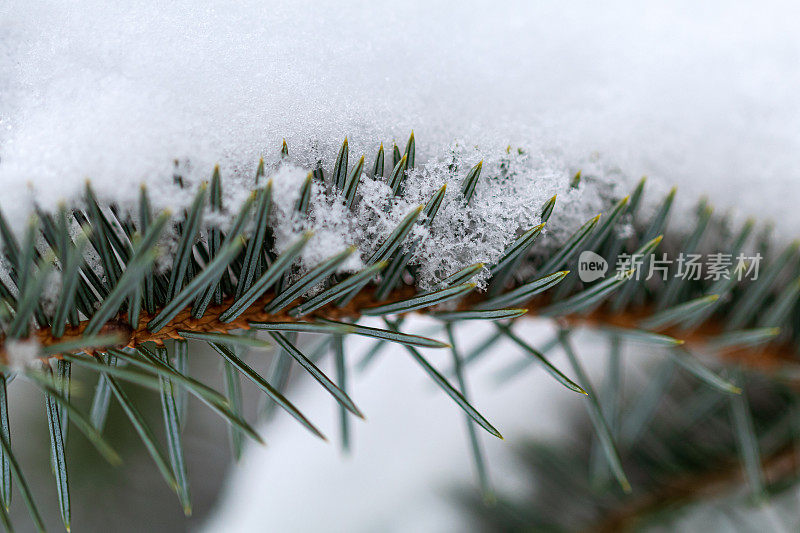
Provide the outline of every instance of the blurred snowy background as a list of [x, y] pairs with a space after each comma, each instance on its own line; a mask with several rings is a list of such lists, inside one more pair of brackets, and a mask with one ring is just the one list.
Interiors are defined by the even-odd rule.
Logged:
[[[687, 205], [705, 192], [716, 206], [775, 220], [779, 231], [792, 236], [800, 225], [797, 188], [800, 153], [800, 7], [789, 1], [631, 2], [295, 2], [80, 2], [15, 1], [0, 5], [0, 206], [20, 221], [32, 195], [44, 206], [77, 194], [88, 176], [103, 196], [133, 194], [144, 180], [155, 190], [169, 177], [173, 158], [189, 158], [197, 175], [205, 178], [216, 161], [226, 170], [250, 168], [262, 154], [275, 155], [284, 136], [293, 153], [333, 154], [346, 134], [357, 154], [371, 150], [378, 141], [404, 140], [413, 127], [417, 137], [418, 162], [442, 153], [456, 139], [494, 155], [510, 144], [527, 148], [557, 173], [585, 165], [629, 181], [645, 173], [665, 185], [677, 184]], [[284, 415], [264, 428], [269, 448], [248, 448], [241, 465], [230, 472], [223, 494], [205, 527], [207, 531], [254, 531], [268, 523], [273, 531], [458, 531], [464, 528], [448, 500], [448, 488], [472, 481], [463, 416], [451, 402], [436, 391], [401, 349], [389, 350], [353, 383], [353, 397], [366, 412], [367, 422], [354, 425], [353, 453], [344, 457], [334, 445], [315, 441]], [[577, 400], [535, 369], [502, 388], [492, 386], [491, 371], [522, 355], [504, 344], [469, 374], [474, 402], [506, 436], [506, 442], [485, 440], [494, 484], [515, 484], [511, 447], [526, 436], [556, 432], [561, 413]], [[228, 454], [224, 433], [219, 427], [212, 440], [188, 445], [196, 457], [190, 465], [193, 485], [203, 498], [196, 507], [210, 506]], [[333, 402], [310, 383], [299, 382], [291, 395], [334, 436], [336, 421]], [[164, 498], [136, 483], [144, 505]], [[532, 323], [526, 333], [533, 342], [545, 333]]]
[[[398, 532], [469, 532], [471, 518], [456, 499], [456, 491], [477, 486], [464, 415], [451, 399], [438, 390], [403, 348], [389, 347], [360, 375], [355, 367], [373, 342], [354, 338], [347, 346], [354, 378], [352, 396], [364, 411], [367, 421], [352, 425], [354, 445], [347, 456], [338, 447], [338, 411], [328, 396], [311, 382], [298, 382], [294, 391], [303, 402], [298, 406], [321, 417], [321, 429], [333, 439], [329, 444], [310, 438], [288, 417], [282, 416], [264, 428], [269, 447], [262, 449], [250, 448], [232, 477], [205, 531], [256, 531], [268, 523], [273, 531]], [[581, 396], [568, 391], [549, 376], [512, 342], [504, 339], [468, 369], [468, 390], [472, 403], [503, 432], [504, 440], [478, 435], [487, 456], [492, 486], [510, 491], [525, 486], [513, 449], [528, 438], [562, 438], [565, 420], [583, 408]], [[546, 321], [532, 320], [518, 323], [515, 331], [536, 347], [552, 339], [555, 329]], [[580, 338], [584, 356], [587, 368], [598, 368], [604, 364], [606, 337], [588, 333]], [[462, 356], [496, 331], [492, 324], [469, 324], [456, 332], [463, 343]], [[448, 350], [426, 350], [426, 358], [443, 371], [453, 368]], [[419, 317], [407, 322], [406, 331], [423, 331], [436, 326], [435, 321]], [[554, 350], [553, 363], [567, 369], [566, 357]], [[627, 355], [641, 363], [649, 360], [647, 352]], [[507, 369], [517, 369], [514, 377], [508, 380]]]

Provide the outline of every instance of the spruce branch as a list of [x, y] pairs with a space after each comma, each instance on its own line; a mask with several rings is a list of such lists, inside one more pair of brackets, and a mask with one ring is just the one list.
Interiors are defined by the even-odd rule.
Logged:
[[[629, 266], [606, 279], [583, 283], [576, 274], [581, 252], [591, 252], [613, 265], [622, 254], [649, 260], [661, 249], [697, 251], [711, 235], [712, 252], [736, 257], [748, 244], [753, 225], [749, 222], [736, 234], [702, 201], [694, 229], [688, 235], [668, 229], [676, 192], [670, 191], [653, 215], [641, 215], [644, 180], [626, 197], [612, 199], [605, 214], [592, 217], [558, 244], [541, 235], [555, 216], [556, 197], [535, 208], [541, 222], [508, 237], [509, 244], [493, 264], [476, 263], [443, 275], [438, 287], [423, 289], [413, 256], [428, 232], [437, 232], [436, 218], [448, 192], [444, 185], [417, 208], [396, 207], [411, 185], [408, 176], [416, 164], [413, 132], [403, 153], [394, 145], [390, 176], [384, 180], [392, 195], [385, 207], [401, 221], [362, 256], [359, 269], [337, 272], [357, 251], [357, 246], [343, 249], [307, 269], [299, 261], [313, 241], [310, 233], [299, 234], [291, 245], [278, 252], [271, 220], [275, 183], [261, 161], [250, 194], [226, 229], [203, 223], [203, 213], [224, 213], [222, 172], [215, 167], [210, 184], [201, 184], [184, 214], [153, 213], [147, 191], [142, 188], [136, 218], [112, 205], [103, 206], [88, 183], [84, 203], [33, 218], [19, 241], [0, 213], [0, 237], [8, 266], [7, 277], [0, 277], [0, 358], [5, 376], [18, 373], [44, 388], [61, 515], [67, 529], [70, 522], [68, 479], [64, 451], [67, 420], [77, 425], [105, 455], [111, 455], [100, 435], [112, 396], [119, 403], [187, 515], [192, 507], [180, 432], [186, 417], [186, 393], [197, 397], [230, 424], [234, 454], [241, 453], [241, 436], [261, 439], [242, 415], [238, 379], [244, 376], [313, 434], [323, 435], [284, 395], [288, 368], [294, 362], [326, 389], [341, 407], [342, 447], [348, 449], [350, 416], [364, 417], [347, 391], [346, 335], [361, 335], [378, 339], [362, 364], [372, 361], [386, 343], [399, 343], [465, 414], [478, 477], [485, 494], [491, 493], [477, 427], [499, 438], [500, 433], [469, 400], [464, 370], [501, 338], [508, 338], [525, 352], [525, 362], [510, 369], [508, 376], [535, 362], [570, 391], [584, 394], [607, 466], [624, 489], [629, 483], [618, 449], [632, 444], [624, 438], [641, 433], [641, 426], [616, 432], [606, 399], [591, 383], [568, 339], [571, 331], [586, 327], [601, 331], [620, 344], [657, 346], [697, 380], [725, 397], [739, 395], [741, 386], [710, 368], [698, 354], [718, 355], [718, 361], [778, 373], [795, 361], [800, 329], [798, 243], [764, 257], [760, 277], [749, 281], [740, 276], [749, 266], [741, 263], [729, 278], [641, 280]], [[364, 156], [349, 168], [349, 144], [345, 139], [327, 180], [321, 167], [308, 174], [293, 206], [293, 217], [308, 217], [314, 187], [329, 189], [347, 213], [363, 200]], [[155, 389], [161, 397], [169, 454], [164, 453], [119, 381], [128, 381]], [[225, 363], [225, 395], [193, 379], [187, 373], [191, 345], [206, 342]], [[67, 369], [72, 364], [96, 373], [99, 380], [90, 418], [71, 404]], [[549, 318], [563, 329], [554, 343], [537, 348], [515, 334], [515, 324], [530, 317]], [[497, 330], [472, 353], [461, 355], [454, 327], [466, 320], [494, 320]], [[12, 479], [22, 478], [14, 465], [7, 419], [8, 393], [0, 394], [3, 446], [0, 492], [7, 507]], [[493, 178], [478, 162], [453, 189], [461, 206], [474, 204], [482, 187], [491, 187]], [[734, 410], [745, 464], [755, 480], [760, 460], [745, 408]], [[448, 343], [402, 330], [404, 313], [424, 313], [439, 321], [448, 336]], [[331, 350], [336, 360], [336, 380], [325, 375], [297, 341], [300, 335], [325, 335], [320, 354]], [[278, 347], [279, 364], [267, 378], [246, 364], [236, 349]], [[456, 384], [429, 362], [419, 348], [451, 350]], [[559, 343], [567, 351], [574, 376], [552, 364], [545, 354]], [[43, 289], [54, 269], [62, 279], [57, 305], [46, 305]], [[383, 180], [385, 155], [381, 144], [371, 173]], [[174, 250], [166, 253], [159, 245], [168, 229], [176, 233]], [[58, 379], [35, 368], [52, 360], [58, 365]], [[383, 318], [385, 329], [358, 323], [367, 316]], [[478, 275], [489, 275], [488, 291], [476, 291]], [[263, 329], [272, 344], [250, 335]], [[579, 172], [569, 187], [582, 187]], [[282, 161], [289, 158], [288, 146], [283, 142]], [[76, 237], [70, 229], [76, 224], [83, 229]], [[646, 406], [658, 401], [658, 388]], [[165, 269], [154, 268], [164, 258]]]

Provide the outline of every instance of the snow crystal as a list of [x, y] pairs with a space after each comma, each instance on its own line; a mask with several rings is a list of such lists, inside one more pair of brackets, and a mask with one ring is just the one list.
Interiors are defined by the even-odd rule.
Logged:
[[[556, 241], [563, 237], [559, 232], [573, 231], [584, 222], [587, 211], [593, 214], [607, 208], [616, 197], [616, 185], [601, 179], [586, 179], [578, 189], [562, 189], [563, 175], [550, 175], [546, 161], [519, 150], [505, 150], [501, 157], [485, 159], [472, 201], [467, 205], [461, 192], [462, 181], [481, 155], [480, 151], [455, 143], [445, 157], [432, 159], [409, 172], [401, 196], [394, 196], [384, 177], [361, 174], [357, 200], [352, 211], [345, 206], [340, 192], [332, 191], [329, 184], [314, 182], [307, 216], [299, 216], [294, 207], [308, 170], [289, 164], [282, 166], [272, 175], [274, 206], [271, 222], [278, 252], [286, 249], [302, 231], [313, 231], [313, 237], [300, 257], [307, 269], [353, 245], [359, 251], [339, 271], [353, 271], [360, 268], [406, 216], [419, 206], [426, 204], [443, 185], [447, 184], [446, 194], [431, 225], [416, 224], [406, 243], [416, 242], [410, 264], [418, 266], [418, 280], [422, 288], [431, 288], [444, 278], [471, 264], [496, 262], [510, 243], [522, 232], [539, 223], [542, 206], [553, 194], [563, 195], [564, 208], [559, 201], [553, 219], [557, 219]], [[475, 278], [482, 288], [487, 271]]]

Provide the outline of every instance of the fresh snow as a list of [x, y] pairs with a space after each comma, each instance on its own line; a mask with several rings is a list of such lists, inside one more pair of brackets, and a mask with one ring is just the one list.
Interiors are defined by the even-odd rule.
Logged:
[[[0, 9], [0, 205], [15, 227], [21, 228], [33, 201], [45, 208], [79, 197], [88, 178], [102, 199], [130, 206], [145, 181], [156, 207], [180, 208], [192, 199], [171, 182], [176, 168], [192, 184], [209, 179], [214, 164], [220, 163], [229, 193], [241, 200], [261, 156], [273, 170], [282, 138], [288, 141], [292, 164], [306, 170], [322, 159], [329, 169], [345, 136], [350, 140], [350, 166], [363, 154], [370, 169], [379, 143], [384, 141], [388, 161], [393, 140], [402, 148], [412, 128], [416, 134], [419, 190], [405, 201], [423, 203], [434, 186], [449, 180], [452, 189], [440, 223], [448, 227], [420, 251], [429, 282], [461, 265], [495, 258], [514, 232], [530, 228], [543, 201], [556, 192], [562, 193], [549, 231], [563, 235], [607, 206], [602, 193], [617, 183], [629, 188], [642, 173], [663, 185], [679, 183], [687, 206], [703, 191], [724, 207], [737, 206], [748, 215], [777, 214], [795, 223], [800, 218], [784, 188], [794, 179], [800, 151], [800, 109], [795, 105], [800, 76], [800, 53], [790, 3], [765, 2], [756, 9], [741, 3], [608, 3], [601, 8], [588, 1], [564, 5], [525, 2], [436, 4], [414, 0], [401, 3], [235, 2], [82, 2], [77, 5], [59, 1], [11, 2]], [[358, 233], [335, 207], [318, 218], [317, 257], [365, 235], [384, 235], [401, 214], [358, 217]], [[458, 180], [481, 158], [485, 167], [474, 210], [461, 213], [455, 203]], [[526, 151], [513, 186], [488, 185], [509, 147]], [[563, 194], [577, 169], [588, 176], [581, 194]], [[375, 192], [374, 203], [386, 191], [365, 179], [361, 192]], [[443, 165], [454, 156], [460, 167], [453, 178]]]

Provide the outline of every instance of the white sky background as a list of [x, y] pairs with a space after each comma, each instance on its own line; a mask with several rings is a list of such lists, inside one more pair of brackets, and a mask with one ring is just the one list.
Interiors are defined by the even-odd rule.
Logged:
[[[157, 193], [169, 179], [172, 158], [191, 158], [197, 177], [207, 177], [213, 164], [220, 161], [225, 172], [254, 165], [260, 155], [275, 156], [283, 136], [297, 155], [315, 142], [331, 157], [346, 134], [355, 153], [373, 153], [377, 141], [405, 140], [412, 127], [417, 135], [418, 162], [442, 152], [456, 137], [494, 154], [511, 142], [550, 161], [553, 171], [564, 173], [599, 152], [604, 170], [617, 166], [632, 179], [646, 173], [666, 184], [678, 184], [687, 203], [705, 191], [716, 205], [737, 206], [746, 213], [775, 219], [780, 230], [792, 235], [800, 225], [798, 198], [800, 134], [800, 11], [792, 1], [682, 2], [424, 2], [272, 2], [261, 0], [238, 2], [79, 2], [16, 1], [0, 5], [0, 205], [15, 223], [22, 223], [32, 193], [45, 207], [77, 194], [89, 176], [103, 198], [133, 197], [142, 181], [150, 182], [156, 204], [167, 205], [176, 199]], [[426, 379], [403, 352], [386, 353], [374, 370], [354, 385], [354, 398], [366, 410], [369, 422], [355, 425], [354, 457], [339, 459], [335, 445], [320, 444], [285, 417], [266, 429], [271, 446], [265, 451], [251, 449], [229, 488], [229, 512], [243, 520], [303, 520], [275, 530], [301, 530], [341, 522], [350, 531], [401, 522], [441, 530], [449, 515], [428, 510], [433, 492], [457, 475], [470, 476], [461, 415], [447, 399], [426, 390]], [[496, 392], [477, 376], [473, 388], [477, 402], [508, 436], [547, 426], [552, 415], [538, 400], [557, 400], [566, 394], [545, 378], [520, 381], [516, 388]], [[330, 413], [330, 435], [335, 436], [332, 403], [309, 382], [301, 405], [316, 417]]]

